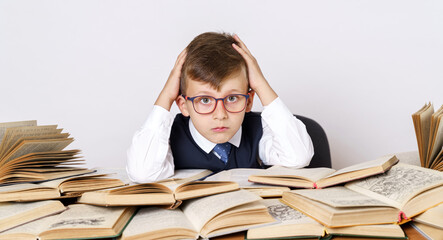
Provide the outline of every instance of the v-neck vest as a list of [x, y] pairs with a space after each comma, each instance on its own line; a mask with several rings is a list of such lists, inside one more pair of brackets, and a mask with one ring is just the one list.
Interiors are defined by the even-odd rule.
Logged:
[[241, 141], [239, 147], [232, 146], [229, 158], [226, 164], [211, 152], [208, 154], [198, 146], [192, 137], [189, 128], [189, 117], [186, 117], [181, 114], [177, 114], [173, 123], [170, 136], [170, 144], [174, 160], [175, 169], [208, 169], [214, 172], [235, 168], [261, 168], [258, 158], [258, 148], [259, 142], [263, 134], [262, 124], [260, 114], [250, 112], [246, 113], [242, 125], [242, 132]]

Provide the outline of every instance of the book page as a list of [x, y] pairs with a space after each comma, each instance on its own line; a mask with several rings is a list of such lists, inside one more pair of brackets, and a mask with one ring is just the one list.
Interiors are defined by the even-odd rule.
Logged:
[[202, 198], [188, 200], [184, 202], [181, 208], [188, 219], [192, 222], [195, 227], [199, 232], [206, 223], [218, 214], [228, 209], [244, 204], [260, 200], [261, 198], [255, 194], [245, 190], [236, 191], [218, 194], [209, 196]]
[[[400, 238], [404, 238], [405, 234], [400, 226], [396, 224], [376, 224], [372, 225], [366, 225], [354, 226], [334, 228], [329, 228], [325, 227], [329, 234], [341, 234], [352, 235], [359, 239], [361, 239], [366, 236], [369, 239], [376, 238], [380, 238], [384, 239], [393, 237]], [[349, 235], [346, 239], [351, 239]]]
[[42, 201], [30, 202], [20, 203], [10, 202], [0, 203], [0, 220], [8, 219], [10, 217], [16, 216], [16, 215], [30, 211], [49, 204], [56, 201], [48, 200], [46, 201]]
[[425, 167], [428, 167], [432, 165], [432, 161], [436, 158], [440, 151], [443, 145], [443, 105], [437, 112], [432, 115], [431, 124], [431, 130], [428, 149], [427, 154], [427, 161]]
[[63, 129], [57, 129], [57, 125], [51, 125], [47, 126], [30, 126], [20, 127], [8, 128], [5, 132], [3, 140], [0, 146], [0, 158], [5, 156], [11, 149], [11, 147], [16, 143], [23, 137], [36, 137], [40, 135], [50, 135], [60, 133]]
[[7, 155], [0, 161], [3, 164], [11, 160], [30, 153], [37, 152], [41, 152], [60, 151], [62, 150], [71, 143], [73, 142], [73, 138], [67, 138], [69, 139], [57, 140], [33, 140], [23, 141], [20, 145]]
[[122, 214], [126, 207], [102, 207], [90, 205], [82, 204], [73, 204], [69, 206], [67, 210], [57, 216], [56, 220], [50, 225], [48, 226], [47, 230], [70, 228], [74, 229], [83, 228], [111, 228], [117, 220]]
[[[0, 196], [4, 193], [19, 192], [27, 190], [40, 189], [42, 188], [38, 184], [28, 183], [24, 183], [22, 184], [16, 184], [0, 186]], [[1, 202], [1, 198], [0, 200]]]
[[353, 207], [376, 206], [389, 206], [388, 204], [351, 190], [341, 186], [322, 189], [309, 189], [293, 190], [292, 192], [305, 197], [328, 205], [334, 207]]
[[8, 230], [0, 233], [0, 240], [2, 235], [10, 235], [24, 233], [32, 235], [36, 238], [33, 239], [37, 239], [38, 235], [46, 229], [57, 217], [57, 215], [52, 215], [50, 216], [44, 217], [27, 223]]
[[105, 168], [98, 167], [92, 169], [96, 170], [95, 174], [105, 174], [109, 176], [107, 177], [119, 179], [125, 184], [130, 185], [128, 184], [135, 185], [138, 183], [132, 183], [129, 178], [126, 171], [126, 168]]
[[441, 204], [437, 206], [427, 210], [427, 211], [415, 217], [414, 218], [415, 221], [427, 224], [440, 229], [443, 230], [443, 204]]
[[312, 182], [315, 182], [331, 174], [336, 171], [334, 169], [321, 167], [319, 168], [294, 168], [279, 166], [276, 165], [271, 167], [267, 169], [261, 174], [259, 175], [264, 176], [275, 176], [299, 178], [308, 180]]
[[89, 190], [97, 190], [103, 188], [106, 186], [114, 187], [118, 186], [122, 186], [125, 184], [116, 179], [115, 183], [110, 176], [110, 174], [106, 174], [104, 173], [100, 174], [96, 172], [88, 173], [80, 176], [71, 176], [64, 178], [46, 181], [38, 184], [43, 187], [57, 188], [60, 189], [60, 192], [66, 192], [62, 190], [66, 188], [73, 187], [78, 189]]
[[404, 204], [413, 197], [422, 192], [433, 187], [443, 185], [443, 172], [406, 164], [398, 163], [385, 173], [348, 183], [345, 186], [350, 189], [380, 200], [398, 208], [401, 209]]
[[10, 122], [0, 123], [0, 146], [2, 143], [2, 141], [7, 128], [19, 127], [28, 126], [35, 126], [37, 125], [37, 121], [35, 120], [32, 120], [28, 121], [24, 121]]
[[437, 240], [441, 240], [441, 236], [443, 235], [443, 230], [441, 229], [435, 228], [431, 226], [417, 222], [413, 222], [411, 225], [414, 229], [418, 231], [424, 239]]
[[426, 162], [426, 153], [428, 148], [428, 144], [429, 138], [431, 117], [434, 112], [434, 106], [430, 103], [424, 106], [418, 111], [412, 115], [414, 127], [415, 130], [418, 147], [421, 164], [423, 167]]
[[395, 156], [385, 156], [369, 161], [361, 162], [361, 163], [349, 166], [341, 169], [326, 177], [330, 177], [346, 173], [374, 167], [380, 166], [382, 165], [393, 157]]
[[160, 183], [166, 186], [171, 186], [170, 188], [174, 190], [181, 184], [202, 179], [212, 174], [212, 171], [205, 169], [178, 169], [180, 170], [175, 170], [174, 175], [169, 178], [163, 180], [157, 181], [156, 182], [156, 183]]
[[36, 126], [26, 127], [10, 128], [6, 130], [5, 137], [5, 141], [2, 142], [1, 148], [1, 152], [0, 157], [4, 156], [18, 144], [25, 140], [29, 140], [48, 139], [48, 136], [57, 136], [53, 138], [66, 137], [70, 134], [61, 134], [62, 129], [57, 129], [55, 124], [51, 126]]
[[264, 199], [259, 201], [266, 206], [270, 214], [278, 221], [279, 221], [278, 225], [297, 224], [304, 224], [309, 223], [321, 225], [311, 218], [281, 202], [279, 199]]
[[261, 169], [239, 168], [234, 168], [236, 169], [225, 170], [218, 173], [210, 176], [205, 179], [205, 181], [233, 181], [238, 183], [241, 188], [265, 187], [269, 187], [271, 186], [267, 185], [251, 182], [247, 180], [250, 175], [261, 175], [265, 171], [267, 170]]
[[301, 236], [324, 236], [324, 226], [295, 209], [283, 203], [278, 199], [264, 199], [259, 202], [267, 207], [268, 211], [277, 222], [271, 224], [267, 226], [249, 229], [247, 233], [247, 239], [279, 238]]
[[179, 209], [170, 210], [157, 207], [145, 207], [141, 208], [133, 218], [126, 228], [123, 233], [123, 238], [133, 236], [140, 234], [147, 233], [155, 231], [162, 230], [169, 232], [171, 228], [189, 229], [189, 230], [194, 232], [195, 238], [199, 235], [198, 234], [191, 222], [187, 219], [183, 212]]
[[200, 174], [204, 174], [201, 176], [206, 176], [212, 173], [212, 171], [205, 169], [178, 169], [180, 170], [175, 170], [174, 175], [169, 178], [174, 179], [185, 179], [192, 180], [196, 180], [199, 178], [195, 179], [192, 177], [196, 176], [200, 176]]

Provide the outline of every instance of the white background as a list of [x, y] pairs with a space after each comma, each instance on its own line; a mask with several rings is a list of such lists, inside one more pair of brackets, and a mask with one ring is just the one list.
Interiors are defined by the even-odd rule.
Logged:
[[[431, 100], [437, 109], [443, 102], [443, 1], [275, 1], [205, 1], [152, 1], [78, 0], [72, 1], [0, 0], [0, 122], [36, 119], [41, 124], [58, 124], [76, 139], [69, 149], [81, 149], [89, 167], [124, 167], [126, 159], [126, 152], [133, 134], [144, 122], [179, 53], [196, 35], [208, 31], [222, 31], [238, 34], [256, 57], [267, 79], [292, 112], [313, 118], [323, 126], [329, 138], [334, 169], [392, 153], [416, 150], [416, 140], [410, 115]], [[254, 110], [261, 111], [260, 102], [256, 99]]]

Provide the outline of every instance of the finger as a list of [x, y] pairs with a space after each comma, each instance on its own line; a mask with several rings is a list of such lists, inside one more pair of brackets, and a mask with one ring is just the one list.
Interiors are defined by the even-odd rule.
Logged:
[[244, 43], [239, 37], [239, 36], [235, 34], [234, 37], [235, 40], [239, 43], [238, 45], [243, 49], [250, 55], [252, 56], [251, 52], [249, 50]]
[[252, 60], [251, 56], [242, 48], [237, 45], [238, 44], [233, 43], [232, 45], [237, 52], [239, 52], [240, 55], [244, 58], [247, 63], [251, 62]]
[[181, 67], [183, 64], [186, 58], [187, 54], [187, 49], [184, 49], [179, 55], [177, 58], [175, 65], [176, 66], [177, 66]]

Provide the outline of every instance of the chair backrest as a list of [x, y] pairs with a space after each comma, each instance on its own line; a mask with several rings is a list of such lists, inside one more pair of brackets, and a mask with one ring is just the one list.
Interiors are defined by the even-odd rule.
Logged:
[[308, 167], [308, 168], [319, 167], [331, 167], [331, 158], [329, 145], [326, 134], [322, 127], [315, 121], [309, 118], [298, 115], [294, 115], [305, 124], [307, 131], [310, 136], [313, 143], [314, 151], [314, 155]]

